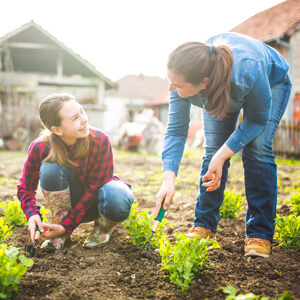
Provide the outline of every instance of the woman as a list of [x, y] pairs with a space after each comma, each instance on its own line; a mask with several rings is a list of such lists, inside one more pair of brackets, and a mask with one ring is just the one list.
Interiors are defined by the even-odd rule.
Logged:
[[[82, 222], [88, 222], [94, 220], [94, 230], [84, 243], [85, 248], [93, 248], [103, 243], [108, 242], [114, 226], [123, 221], [129, 216], [133, 198], [130, 187], [113, 174], [113, 156], [109, 137], [103, 132], [88, 125], [88, 118], [81, 105], [70, 94], [54, 94], [44, 98], [39, 107], [39, 117], [45, 129], [40, 137], [30, 144], [28, 154], [18, 188], [18, 196], [23, 210], [28, 220], [28, 228], [33, 242], [36, 226], [38, 226], [42, 236], [47, 239], [42, 246], [52, 243], [58, 249], [62, 249], [66, 241], [75, 228]], [[42, 192], [49, 206], [53, 224], [42, 224], [40, 216], [39, 206], [36, 205], [36, 191], [39, 181]]]
[[[163, 183], [156, 199], [156, 209], [154, 214], [155, 218], [165, 198], [164, 209], [169, 209], [175, 190], [174, 182], [178, 171], [188, 132], [190, 107], [195, 105], [203, 108], [203, 123], [205, 139], [205, 152], [202, 163], [198, 194], [196, 200], [194, 226], [189, 230], [188, 237], [214, 238], [220, 216], [219, 208], [222, 204], [231, 156], [243, 149], [242, 155], [245, 178], [245, 185], [247, 202], [245, 255], [249, 255], [267, 257], [270, 253], [273, 238], [277, 196], [277, 169], [272, 148], [272, 139], [286, 108], [290, 95], [291, 85], [288, 74], [288, 65], [282, 56], [274, 49], [261, 42], [237, 33], [224, 33], [209, 39], [206, 43], [194, 42], [187, 42], [175, 49], [169, 56], [167, 74], [170, 84], [169, 118], [162, 155], [163, 163]], [[243, 121], [236, 129], [237, 119], [242, 108], [243, 110]]]

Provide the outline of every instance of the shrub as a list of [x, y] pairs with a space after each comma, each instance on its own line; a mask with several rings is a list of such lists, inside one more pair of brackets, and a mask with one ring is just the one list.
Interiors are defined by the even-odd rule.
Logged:
[[225, 191], [224, 195], [224, 199], [222, 204], [220, 207], [220, 214], [221, 218], [225, 219], [226, 218], [234, 219], [237, 218], [237, 213], [241, 211], [242, 210], [242, 206], [241, 204], [244, 199], [239, 193], [232, 193], [229, 191]]
[[4, 299], [8, 297], [11, 298], [13, 291], [18, 291], [20, 282], [27, 270], [27, 268], [33, 266], [33, 260], [27, 258], [23, 255], [19, 255], [19, 250], [15, 247], [10, 247], [8, 248], [7, 244], [0, 244], [0, 298]]
[[[127, 233], [131, 235], [130, 242], [137, 246], [142, 247], [149, 239], [151, 235], [151, 231], [154, 223], [154, 219], [153, 214], [150, 215], [148, 209], [143, 210], [139, 213], [137, 209], [138, 203], [134, 203], [132, 206], [130, 215], [128, 219], [123, 222], [123, 226], [127, 229]], [[167, 220], [163, 219], [156, 232], [153, 236], [151, 240], [151, 246], [156, 249], [159, 245], [160, 241], [166, 234], [162, 233], [167, 222]]]
[[169, 275], [168, 276], [171, 282], [181, 287], [181, 291], [185, 291], [189, 289], [189, 284], [194, 277], [201, 272], [204, 262], [208, 261], [207, 254], [208, 250], [221, 247], [216, 241], [207, 239], [202, 239], [199, 243], [199, 238], [190, 239], [184, 234], [176, 234], [176, 240], [173, 246], [167, 239], [163, 239], [160, 245], [159, 252], [162, 257], [162, 265], [161, 269], [169, 271]]
[[300, 216], [292, 215], [291, 215], [287, 217], [281, 217], [277, 215], [275, 222], [276, 231], [275, 234], [275, 239], [279, 239], [280, 243], [279, 245], [285, 248], [294, 249], [300, 249]]

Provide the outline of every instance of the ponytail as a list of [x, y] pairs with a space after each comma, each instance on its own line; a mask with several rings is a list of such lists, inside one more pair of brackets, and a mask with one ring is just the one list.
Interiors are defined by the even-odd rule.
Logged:
[[199, 42], [187, 42], [174, 49], [169, 56], [167, 65], [168, 69], [178, 75], [182, 75], [185, 79], [185, 81], [194, 85], [200, 84], [205, 78], [208, 78], [207, 84], [204, 93], [210, 106], [207, 110], [212, 115], [218, 115], [219, 120], [225, 117], [230, 105], [230, 81], [233, 62], [233, 55], [230, 48], [226, 45], [212, 46]]

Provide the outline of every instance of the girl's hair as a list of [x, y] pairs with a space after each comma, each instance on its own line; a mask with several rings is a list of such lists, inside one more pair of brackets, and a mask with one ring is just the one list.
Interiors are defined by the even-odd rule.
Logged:
[[182, 75], [186, 82], [196, 85], [200, 84], [207, 76], [208, 80], [204, 93], [210, 106], [207, 110], [210, 111], [210, 115], [218, 115], [219, 120], [225, 117], [229, 108], [230, 100], [230, 81], [233, 62], [233, 55], [231, 49], [226, 45], [211, 46], [200, 42], [187, 42], [174, 49], [169, 56], [167, 65], [168, 69], [178, 75]]
[[60, 127], [61, 123], [61, 117], [59, 113], [60, 109], [67, 101], [71, 100], [75, 100], [75, 97], [71, 95], [66, 93], [60, 94], [53, 94], [43, 99], [39, 106], [39, 116], [44, 128], [41, 134], [41, 138], [50, 149], [48, 156], [43, 160], [46, 162], [56, 162], [62, 165], [73, 168], [79, 165], [72, 160], [78, 159], [82, 159], [88, 156], [89, 150], [89, 136], [83, 138], [79, 138], [76, 143], [75, 149], [72, 158], [68, 156], [66, 147], [62, 139], [51, 131], [51, 127], [54, 126]]

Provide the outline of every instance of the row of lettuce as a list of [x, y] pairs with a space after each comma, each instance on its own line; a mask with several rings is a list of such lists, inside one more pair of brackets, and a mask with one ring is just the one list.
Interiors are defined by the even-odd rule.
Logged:
[[[219, 244], [213, 240], [204, 239], [199, 242], [199, 238], [189, 239], [186, 235], [181, 233], [175, 234], [175, 242], [171, 243], [167, 238], [164, 229], [168, 220], [163, 219], [157, 231], [151, 240], [151, 246], [161, 257], [161, 269], [165, 270], [171, 282], [180, 287], [182, 291], [187, 291], [191, 282], [194, 277], [204, 271], [204, 264], [209, 263], [208, 254], [209, 250], [220, 248]], [[300, 188], [295, 190], [293, 194], [286, 202], [290, 207], [291, 214], [288, 216], [281, 216], [277, 215], [275, 223], [276, 229], [275, 238], [278, 242], [280, 246], [290, 249], [300, 249]], [[139, 247], [143, 247], [151, 235], [151, 230], [154, 222], [152, 214], [149, 214], [149, 210], [145, 209], [139, 212], [138, 209], [138, 203], [134, 203], [132, 208], [130, 217], [122, 224], [127, 228], [127, 232], [130, 236], [130, 242]], [[232, 219], [237, 218], [238, 214], [242, 209], [242, 204], [245, 199], [238, 193], [233, 193], [226, 191], [223, 203], [220, 209], [220, 215], [222, 219], [230, 218]], [[236, 289], [232, 286], [221, 288], [224, 293], [228, 295], [226, 299], [261, 299], [260, 296], [251, 293], [244, 295], [236, 295]], [[292, 297], [286, 290], [283, 295], [278, 299], [283, 300], [292, 299]], [[266, 300], [270, 298], [262, 296], [261, 300]], [[175, 225], [169, 224], [171, 228]]]
[[[192, 239], [188, 239], [185, 234], [175, 234], [175, 242], [171, 243], [167, 238], [164, 229], [168, 220], [163, 219], [157, 231], [151, 240], [151, 246], [158, 252], [161, 257], [161, 269], [166, 271], [171, 282], [179, 286], [182, 291], [188, 291], [190, 283], [195, 276], [203, 272], [204, 263], [209, 263], [207, 255], [209, 250], [220, 248], [220, 246], [215, 240], [201, 240], [201, 242], [196, 238]], [[34, 261], [26, 256], [20, 248], [13, 243], [13, 237], [9, 238], [13, 233], [12, 228], [20, 226], [27, 226], [27, 221], [20, 207], [19, 201], [17, 199], [13, 201], [9, 200], [0, 204], [5, 217], [0, 217], [0, 299], [10, 298], [13, 291], [18, 291], [21, 280], [29, 267], [33, 265]], [[286, 204], [290, 207], [290, 214], [286, 216], [277, 215], [275, 223], [276, 228], [275, 237], [280, 246], [290, 249], [300, 249], [300, 188], [296, 188], [290, 197], [286, 200]], [[134, 203], [132, 208], [130, 217], [122, 224], [127, 228], [127, 233], [130, 234], [130, 242], [141, 248], [149, 239], [154, 221], [153, 216], [148, 209], [138, 211], [138, 203]], [[237, 218], [238, 214], [242, 209], [242, 204], [245, 199], [238, 193], [233, 193], [226, 191], [223, 203], [220, 209], [220, 214], [221, 218]], [[225, 299], [239, 299], [233, 297], [235, 287], [227, 287], [222, 290], [230, 295]], [[46, 215], [48, 211], [42, 206], [42, 212], [45, 222], [47, 222]], [[290, 299], [287, 291], [280, 299]]]

